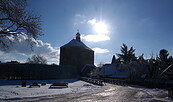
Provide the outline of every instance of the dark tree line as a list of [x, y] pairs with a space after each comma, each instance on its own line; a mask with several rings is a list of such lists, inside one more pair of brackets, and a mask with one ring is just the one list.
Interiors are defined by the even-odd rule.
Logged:
[[62, 79], [69, 78], [76, 78], [77, 76], [77, 68], [74, 66], [63, 66], [51, 65], [35, 64], [25, 64], [3, 63], [4, 64], [0, 64], [0, 79], [16, 79], [20, 80], [37, 79], [42, 79], [40, 80], [47, 79], [59, 79], [64, 78]]

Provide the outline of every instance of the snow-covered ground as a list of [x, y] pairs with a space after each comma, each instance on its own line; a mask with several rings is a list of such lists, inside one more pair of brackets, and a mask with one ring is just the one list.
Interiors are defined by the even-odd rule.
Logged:
[[[0, 100], [5, 100], [10, 99], [10, 100], [27, 98], [40, 97], [51, 97], [64, 94], [81, 93], [86, 92], [90, 92], [100, 90], [104, 88], [102, 86], [98, 86], [81, 81], [74, 79], [66, 79], [64, 80], [27, 80], [27, 87], [21, 87], [21, 80], [0, 80]], [[68, 88], [49, 88], [52, 82], [53, 83], [55, 82], [67, 82], [68, 84]], [[48, 84], [39, 88], [40, 87], [36, 87], [30, 88], [29, 85], [34, 82], [40, 83], [45, 82]]]
[[[89, 102], [138, 102], [172, 102], [173, 100], [173, 99], [167, 98], [168, 94], [167, 90], [159, 89], [149, 89], [144, 87], [134, 86], [120, 86], [116, 85], [106, 84], [106, 86], [98, 86], [78, 80], [74, 79], [69, 79], [71, 80], [31, 80], [27, 81], [27, 87], [21, 87], [21, 80], [0, 80], [0, 102], [9, 101], [9, 100], [17, 102], [27, 102], [25, 101], [34, 102], [34, 101], [41, 102]], [[58, 88], [50, 89], [49, 86], [55, 82], [68, 82], [69, 87], [67, 88]], [[40, 83], [45, 82], [48, 84], [46, 86], [42, 86], [39, 88], [29, 88], [29, 85], [34, 82], [36, 82]]]

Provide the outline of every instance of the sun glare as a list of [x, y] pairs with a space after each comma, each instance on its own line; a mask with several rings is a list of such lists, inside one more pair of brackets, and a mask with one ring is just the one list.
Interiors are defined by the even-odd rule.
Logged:
[[84, 36], [83, 39], [87, 40], [85, 41], [94, 42], [98, 42], [103, 41], [110, 40], [109, 34], [110, 30], [109, 32], [109, 26], [107, 26], [105, 22], [99, 21], [98, 22], [95, 18], [93, 19], [88, 20], [88, 23], [92, 25], [94, 32], [93, 31], [94, 34]]
[[106, 24], [102, 22], [99, 22], [94, 25], [94, 30], [99, 34], [107, 34], [109, 32], [107, 28], [107, 25]]

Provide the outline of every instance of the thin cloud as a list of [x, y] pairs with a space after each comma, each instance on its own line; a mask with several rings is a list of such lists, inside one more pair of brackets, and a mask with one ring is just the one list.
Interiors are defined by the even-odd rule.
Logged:
[[111, 52], [107, 49], [103, 49], [96, 47], [91, 49], [95, 51], [95, 53], [102, 53], [100, 54], [105, 53]]
[[85, 16], [80, 14], [77, 14], [74, 16], [79, 17], [85, 18]]
[[95, 19], [88, 20], [88, 23], [92, 25], [96, 24], [96, 19], [94, 18]]
[[74, 25], [76, 26], [81, 24], [85, 24], [87, 21], [86, 16], [81, 14], [76, 14], [74, 18]]
[[97, 42], [110, 40], [110, 37], [107, 35], [95, 35], [89, 34], [91, 35], [83, 35], [82, 38], [83, 39], [88, 42]]

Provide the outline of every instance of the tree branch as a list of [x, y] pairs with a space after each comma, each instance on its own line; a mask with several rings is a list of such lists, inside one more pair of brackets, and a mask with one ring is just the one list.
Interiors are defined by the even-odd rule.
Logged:
[[1, 22], [3, 20], [9, 20], [9, 18], [0, 18]]
[[[3, 38], [2, 37], [8, 36], [12, 35], [17, 36], [20, 34], [21, 34], [25, 33], [28, 37], [32, 37], [36, 39], [37, 37], [42, 35], [41, 29], [41, 25], [40, 16], [34, 15], [33, 12], [29, 12], [26, 8], [27, 4], [27, 0], [0, 0], [0, 28], [1, 26], [0, 34], [0, 38], [2, 38], [1, 42], [0, 43], [1, 43], [2, 47], [4, 44], [2, 42], [3, 42]], [[4, 43], [6, 43], [5, 41]]]
[[3, 34], [7, 36], [11, 35], [15, 35], [19, 33], [16, 32], [8, 31], [0, 31], [0, 35], [4, 35]]
[[13, 24], [5, 29], [6, 30], [7, 30], [12, 27], [14, 26], [14, 22]]

